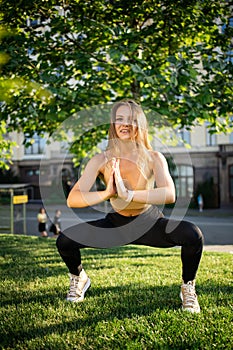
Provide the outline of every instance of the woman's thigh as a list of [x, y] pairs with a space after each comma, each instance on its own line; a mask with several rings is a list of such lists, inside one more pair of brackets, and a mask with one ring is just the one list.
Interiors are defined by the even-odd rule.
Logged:
[[183, 220], [176, 220], [164, 218], [159, 218], [150, 230], [149, 230], [142, 237], [131, 243], [134, 244], [146, 245], [156, 247], [168, 247], [188, 245], [195, 245], [199, 239], [203, 239], [202, 234], [199, 228], [194, 224], [190, 222]]

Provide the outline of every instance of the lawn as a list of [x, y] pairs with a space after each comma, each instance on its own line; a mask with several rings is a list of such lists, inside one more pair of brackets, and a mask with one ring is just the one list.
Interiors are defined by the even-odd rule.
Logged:
[[0, 318], [1, 332], [0, 337], [1, 349], [83, 349], [123, 349], [180, 349], [233, 349], [232, 329], [233, 313], [232, 255], [228, 253], [217, 253], [205, 252], [200, 265], [197, 282], [197, 290], [202, 311], [199, 315], [181, 311], [179, 297], [181, 269], [179, 248], [164, 249], [130, 246], [104, 250], [98, 249], [83, 249], [83, 264], [92, 281], [92, 288], [87, 292], [85, 302], [77, 304], [66, 302], [65, 297], [69, 282], [67, 271], [57, 252], [54, 239], [48, 239], [9, 234], [0, 236], [1, 268], [1, 313]]

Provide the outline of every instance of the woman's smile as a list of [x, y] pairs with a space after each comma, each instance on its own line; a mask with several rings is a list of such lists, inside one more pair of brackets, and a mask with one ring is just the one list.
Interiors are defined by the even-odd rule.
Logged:
[[122, 106], [118, 108], [116, 117], [115, 122], [115, 128], [117, 135], [119, 138], [123, 136], [132, 137], [136, 134], [137, 129], [137, 125], [136, 121], [132, 120], [131, 112], [128, 106]]

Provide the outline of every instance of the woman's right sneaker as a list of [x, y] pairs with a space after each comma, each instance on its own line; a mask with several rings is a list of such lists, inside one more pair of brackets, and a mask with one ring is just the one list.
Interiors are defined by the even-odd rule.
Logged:
[[79, 276], [73, 275], [74, 274], [69, 274], [70, 278], [70, 289], [68, 293], [67, 294], [66, 300], [68, 301], [75, 302], [80, 302], [84, 300], [84, 297], [86, 292], [90, 286], [91, 284], [91, 282], [84, 270], [82, 269]]
[[182, 283], [180, 295], [182, 302], [182, 308], [184, 311], [188, 311], [192, 313], [198, 313], [200, 312], [200, 308], [197, 297], [195, 289], [195, 281], [190, 281], [186, 283]]

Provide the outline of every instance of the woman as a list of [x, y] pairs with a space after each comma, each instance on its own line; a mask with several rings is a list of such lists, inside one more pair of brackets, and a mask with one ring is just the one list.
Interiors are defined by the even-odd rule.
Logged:
[[37, 216], [38, 224], [38, 228], [39, 232], [42, 237], [47, 237], [48, 235], [46, 229], [47, 216], [44, 208], [43, 207], [39, 209], [39, 212]]
[[[175, 187], [169, 172], [166, 160], [161, 153], [153, 151], [148, 139], [147, 121], [142, 109], [134, 100], [123, 100], [113, 105], [109, 134], [109, 140], [107, 150], [100, 154], [95, 155], [88, 163], [82, 175], [70, 192], [67, 201], [68, 206], [74, 208], [81, 208], [94, 205], [109, 199], [113, 210], [102, 219], [89, 222], [89, 225], [80, 224], [70, 229], [65, 230], [57, 239], [57, 248], [70, 273], [70, 289], [67, 295], [67, 300], [75, 302], [82, 301], [87, 290], [90, 286], [90, 280], [82, 267], [80, 249], [90, 245], [93, 235], [98, 237], [99, 232], [106, 232], [109, 238], [114, 229], [118, 228], [120, 235], [125, 231], [127, 235], [123, 237], [123, 243], [146, 245], [154, 247], [168, 247], [181, 246], [182, 274], [183, 282], [181, 288], [182, 309], [192, 312], [201, 312], [195, 290], [195, 279], [202, 253], [203, 239], [200, 229], [188, 221], [178, 221], [166, 219], [156, 206], [175, 202]], [[106, 189], [102, 191], [90, 191], [98, 176], [106, 183]], [[130, 233], [134, 235], [137, 230], [142, 231], [128, 242], [126, 236]]]
[[61, 231], [61, 211], [57, 209], [55, 212], [55, 215], [51, 226], [50, 227], [50, 233], [51, 231], [54, 235], [55, 236], [59, 235]]

